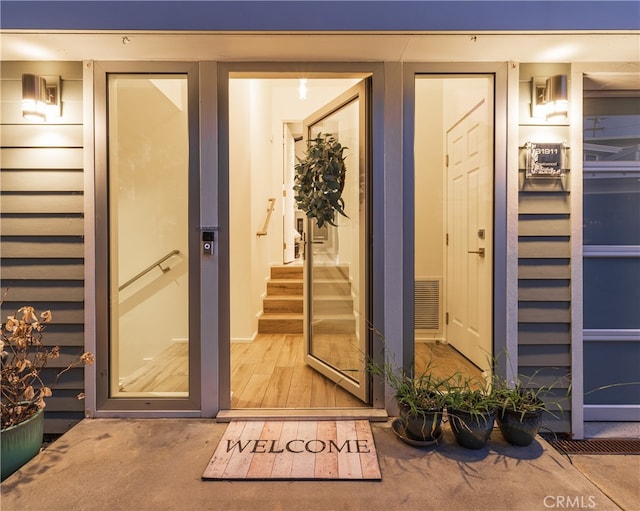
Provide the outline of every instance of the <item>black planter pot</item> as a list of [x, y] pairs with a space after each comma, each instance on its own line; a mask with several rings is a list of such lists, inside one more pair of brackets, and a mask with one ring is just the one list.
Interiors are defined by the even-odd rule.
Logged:
[[507, 409], [500, 409], [497, 416], [497, 421], [500, 429], [505, 440], [511, 444], [519, 446], [527, 446], [532, 443], [540, 428], [542, 421], [543, 410], [539, 410], [531, 412], [527, 412], [515, 411]]
[[416, 440], [426, 442], [432, 441], [438, 439], [441, 435], [441, 425], [443, 414], [443, 408], [421, 409], [416, 413], [412, 413], [411, 409], [404, 405], [400, 404], [400, 418], [404, 426], [406, 433], [412, 440]]
[[494, 411], [481, 414], [474, 414], [461, 410], [452, 409], [448, 411], [448, 416], [451, 428], [458, 444], [466, 448], [473, 449], [480, 449], [485, 446], [493, 429], [496, 412]]

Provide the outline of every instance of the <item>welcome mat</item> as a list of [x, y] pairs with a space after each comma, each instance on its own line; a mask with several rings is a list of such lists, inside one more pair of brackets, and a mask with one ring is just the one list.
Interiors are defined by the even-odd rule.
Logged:
[[325, 420], [319, 421], [231, 421], [203, 475], [203, 480], [381, 480], [381, 475], [370, 425], [366, 420]]

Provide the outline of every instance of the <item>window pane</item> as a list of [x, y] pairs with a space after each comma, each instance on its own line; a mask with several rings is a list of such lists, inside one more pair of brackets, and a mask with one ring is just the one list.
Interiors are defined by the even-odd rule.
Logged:
[[183, 75], [113, 75], [108, 79], [109, 165], [110, 290], [110, 397], [188, 397], [189, 306], [188, 299], [188, 137], [187, 78]]
[[640, 328], [640, 258], [584, 258], [584, 329], [625, 329]]
[[585, 168], [584, 179], [584, 245], [640, 245], [640, 176], [626, 177], [619, 173], [615, 176], [609, 178], [604, 172], [588, 172]]
[[[637, 383], [639, 378], [638, 373], [640, 365], [640, 343], [632, 342], [592, 341], [585, 344], [584, 367], [584, 376], [585, 404], [640, 404], [640, 394]], [[611, 385], [618, 385], [611, 388], [603, 388]]]
[[[366, 338], [362, 331], [364, 322], [354, 323], [350, 319], [351, 311], [365, 311], [364, 269], [361, 265], [366, 211], [364, 199], [365, 181], [364, 168], [360, 168], [360, 139], [360, 100], [356, 99], [309, 127], [309, 138], [312, 140], [321, 135], [334, 137], [344, 149], [345, 167], [345, 181], [342, 195], [346, 217], [336, 213], [335, 226], [327, 224], [318, 229], [315, 219], [311, 220], [310, 247], [312, 264], [310, 276], [312, 283], [312, 319], [310, 323], [310, 353], [358, 383], [362, 376], [358, 370], [361, 357], [360, 340]], [[350, 299], [339, 309], [327, 308], [327, 294], [323, 291], [328, 278], [337, 279], [338, 285], [350, 282]], [[345, 312], [349, 318], [349, 323], [344, 322]], [[332, 293], [341, 293], [337, 288]]]
[[584, 105], [584, 161], [640, 161], [640, 97], [598, 97], [596, 98], [585, 98]]

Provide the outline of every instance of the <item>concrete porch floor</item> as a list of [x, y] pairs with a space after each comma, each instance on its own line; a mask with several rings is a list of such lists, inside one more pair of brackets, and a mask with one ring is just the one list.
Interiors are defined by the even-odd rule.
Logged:
[[611, 455], [605, 456], [563, 456], [540, 437], [529, 447], [514, 447], [505, 443], [497, 429], [493, 432], [488, 446], [477, 452], [458, 447], [447, 426], [443, 443], [434, 449], [418, 449], [404, 444], [392, 433], [391, 422], [371, 423], [382, 473], [381, 482], [347, 481], [328, 482], [324, 481], [202, 481], [201, 476], [226, 428], [226, 424], [204, 419], [89, 419], [83, 421], [51, 445], [1, 485], [2, 511], [144, 510], [296, 510], [416, 511], [429, 510], [509, 510], [584, 509], [637, 511], [640, 507], [640, 456]]

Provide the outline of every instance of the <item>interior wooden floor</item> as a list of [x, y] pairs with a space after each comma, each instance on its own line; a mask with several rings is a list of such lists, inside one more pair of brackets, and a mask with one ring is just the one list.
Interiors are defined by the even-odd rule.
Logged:
[[304, 351], [303, 336], [298, 334], [259, 334], [252, 343], [231, 343], [231, 387], [232, 393], [231, 408], [343, 408], [366, 407], [367, 405], [304, 363]]
[[[235, 409], [244, 408], [345, 408], [366, 407], [367, 405], [304, 363], [304, 340], [301, 334], [259, 334], [252, 343], [231, 343], [231, 384], [232, 394], [231, 407]], [[172, 345], [145, 366], [126, 379], [121, 388], [122, 393], [169, 392], [188, 392], [188, 343], [178, 343]], [[420, 374], [426, 367], [437, 376], [446, 377], [458, 371], [467, 376], [481, 380], [481, 371], [449, 345], [417, 342], [415, 349], [415, 360], [416, 374]], [[347, 366], [355, 365], [353, 350], [347, 350]], [[331, 346], [334, 351], [338, 343], [339, 334], [331, 336]], [[342, 339], [348, 347], [353, 344], [347, 339]]]
[[[304, 340], [302, 335], [286, 334], [261, 334], [251, 343], [231, 343], [231, 386], [233, 394], [231, 404], [232, 408], [304, 408], [363, 407], [368, 406], [305, 364], [304, 359]], [[417, 375], [427, 367], [437, 376], [447, 377], [458, 371], [462, 374], [471, 378], [482, 379], [481, 371], [453, 348], [446, 344], [427, 343], [417, 342], [415, 349], [415, 363]]]
[[468, 378], [480, 382], [484, 382], [482, 371], [450, 345], [441, 343], [431, 342], [416, 342], [415, 347], [415, 362], [416, 374], [421, 374], [428, 370], [437, 377], [446, 378], [458, 373], [464, 378]]
[[129, 393], [157, 392], [164, 393], [188, 393], [188, 343], [183, 342], [170, 345], [151, 361], [128, 376], [120, 386], [120, 392]]

